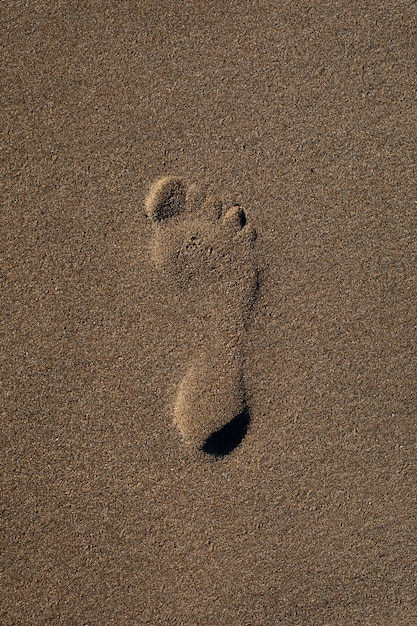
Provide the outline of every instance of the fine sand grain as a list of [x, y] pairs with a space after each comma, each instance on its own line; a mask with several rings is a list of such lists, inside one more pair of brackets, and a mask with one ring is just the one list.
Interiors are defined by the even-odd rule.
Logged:
[[416, 3], [406, 0], [180, 2], [7, 0], [1, 4], [2, 48], [2, 206], [0, 218], [1, 414], [2, 460], [0, 626], [365, 626], [416, 626], [416, 410], [417, 404]]

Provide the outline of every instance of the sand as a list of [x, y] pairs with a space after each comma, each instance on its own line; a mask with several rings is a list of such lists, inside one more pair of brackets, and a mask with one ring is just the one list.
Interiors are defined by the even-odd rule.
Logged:
[[2, 3], [3, 57], [1, 261], [2, 381], [2, 570], [0, 623], [5, 626], [159, 625], [412, 625], [416, 624], [416, 359], [417, 260], [415, 44], [417, 19], [415, 2], [153, 2], [34, 2]]

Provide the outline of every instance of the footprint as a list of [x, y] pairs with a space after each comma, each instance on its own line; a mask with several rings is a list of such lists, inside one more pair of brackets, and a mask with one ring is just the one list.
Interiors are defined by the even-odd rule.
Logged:
[[255, 229], [246, 223], [246, 215], [238, 205], [224, 211], [221, 202], [211, 198], [205, 200], [192, 189], [188, 194], [182, 179], [170, 176], [160, 179], [153, 184], [145, 200], [145, 211], [152, 224], [151, 258], [155, 266], [176, 290], [183, 302], [184, 310], [190, 306], [202, 330], [201, 336], [196, 339], [195, 352], [179, 385], [172, 409], [174, 421], [186, 443], [216, 456], [224, 456], [233, 450], [245, 436], [250, 420], [250, 413], [244, 385], [242, 343], [247, 326], [250, 310], [257, 293], [258, 277], [254, 256]]

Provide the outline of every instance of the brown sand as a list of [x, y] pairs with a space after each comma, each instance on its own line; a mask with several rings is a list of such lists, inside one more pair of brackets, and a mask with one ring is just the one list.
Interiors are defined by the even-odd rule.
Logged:
[[[2, 514], [3, 542], [0, 623], [5, 626], [178, 624], [183, 625], [415, 625], [416, 621], [416, 504], [415, 421], [417, 401], [416, 316], [416, 102], [415, 97], [416, 3], [406, 0], [375, 2], [50, 2], [3, 2], [3, 169], [6, 201], [2, 210]], [[190, 212], [201, 208], [198, 185], [228, 207], [240, 205], [258, 236], [253, 246], [260, 277], [257, 301], [240, 300], [241, 315], [224, 299], [250, 265], [235, 256], [224, 271], [215, 262], [210, 275], [202, 261], [172, 274], [154, 267], [154, 220], [145, 217], [144, 200], [153, 180], [171, 173], [190, 184]], [[209, 432], [220, 428], [240, 409], [246, 422], [230, 426], [234, 445], [222, 456], [198, 449]], [[177, 407], [184, 384], [193, 398], [202, 389], [200, 411]], [[219, 412], [213, 412], [204, 390], [218, 390]], [[190, 297], [188, 270], [192, 266], [194, 286]], [[218, 300], [209, 300], [220, 284]]]

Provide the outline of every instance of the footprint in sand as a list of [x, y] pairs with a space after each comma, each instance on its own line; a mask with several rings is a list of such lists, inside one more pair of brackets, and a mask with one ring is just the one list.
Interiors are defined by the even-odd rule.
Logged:
[[241, 442], [247, 431], [250, 417], [243, 377], [244, 363], [242, 344], [251, 308], [257, 293], [258, 277], [254, 256], [254, 243], [257, 233], [246, 221], [245, 212], [238, 206], [233, 206], [224, 212], [221, 202], [213, 199], [189, 201], [186, 187], [180, 178], [170, 176], [156, 180], [145, 199], [145, 211], [152, 224], [151, 257], [155, 266], [177, 291], [185, 309], [191, 308], [202, 330], [200, 335], [195, 337], [195, 352], [179, 385], [173, 405], [173, 419], [185, 442], [216, 456], [225, 456]]

